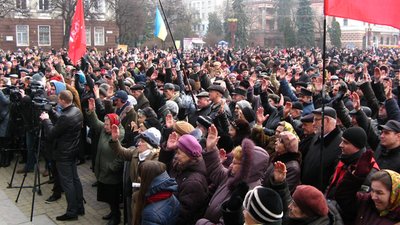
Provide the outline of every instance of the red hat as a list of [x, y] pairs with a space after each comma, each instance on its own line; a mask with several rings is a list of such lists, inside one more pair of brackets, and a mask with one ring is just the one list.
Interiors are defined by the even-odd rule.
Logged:
[[329, 211], [326, 199], [321, 191], [314, 187], [309, 185], [300, 185], [298, 186], [297, 186], [294, 192], [292, 197], [294, 201], [297, 205], [304, 213], [310, 217], [317, 216], [323, 217], [328, 215], [328, 211]]

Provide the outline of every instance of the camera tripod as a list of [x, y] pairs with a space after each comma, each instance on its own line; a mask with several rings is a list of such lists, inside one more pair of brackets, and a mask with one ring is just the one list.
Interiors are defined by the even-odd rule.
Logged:
[[36, 160], [34, 168], [34, 182], [33, 186], [23, 186], [27, 175], [28, 170], [24, 172], [23, 178], [19, 188], [19, 191], [17, 197], [15, 201], [17, 203], [19, 199], [19, 198], [22, 188], [27, 188], [31, 187], [33, 192], [32, 199], [31, 208], [30, 221], [34, 220], [33, 219], [34, 204], [35, 202], [36, 193], [37, 191], [38, 195], [42, 195], [41, 189], [41, 185], [48, 183], [49, 181], [43, 182], [45, 183], [40, 183], [39, 164], [39, 160], [41, 148], [42, 135], [43, 131], [43, 127], [39, 126], [38, 140], [37, 145]]

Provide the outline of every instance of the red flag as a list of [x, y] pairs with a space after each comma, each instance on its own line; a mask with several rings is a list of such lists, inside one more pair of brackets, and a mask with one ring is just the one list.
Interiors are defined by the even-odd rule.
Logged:
[[81, 57], [85, 54], [86, 50], [86, 33], [84, 19], [84, 13], [83, 4], [82, 0], [77, 0], [75, 13], [73, 17], [70, 30], [69, 47], [68, 53], [69, 57], [74, 65], [76, 65], [76, 64]]
[[399, 11], [400, 7], [400, 0], [325, 0], [324, 11], [326, 15], [352, 19], [371, 23], [375, 24], [386, 25], [394, 27], [400, 29]]

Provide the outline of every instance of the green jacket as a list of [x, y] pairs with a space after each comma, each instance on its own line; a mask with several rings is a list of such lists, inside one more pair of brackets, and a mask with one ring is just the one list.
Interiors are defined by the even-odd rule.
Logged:
[[[123, 161], [112, 149], [109, 144], [111, 138], [111, 134], [107, 134], [104, 130], [104, 123], [98, 119], [95, 112], [87, 112], [88, 124], [90, 128], [96, 130], [100, 133], [97, 150], [95, 165], [94, 170], [96, 178], [99, 182], [106, 184], [117, 184], [122, 182], [122, 175]], [[119, 140], [122, 140], [125, 132], [123, 127], [119, 124], [120, 136]]]

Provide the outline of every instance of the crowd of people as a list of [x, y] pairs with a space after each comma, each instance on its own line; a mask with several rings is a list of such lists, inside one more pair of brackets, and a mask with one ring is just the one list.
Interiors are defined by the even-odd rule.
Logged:
[[156, 48], [132, 49], [126, 52], [119, 49], [109, 49], [102, 53], [93, 48], [89, 49], [77, 65], [72, 65], [65, 49], [46, 51], [37, 48], [0, 52], [0, 142], [0, 166], [8, 166], [11, 158], [10, 152], [4, 150], [16, 145], [24, 148], [26, 163], [17, 173], [29, 173], [35, 169], [38, 142], [42, 143], [42, 155], [46, 162], [46, 169], [42, 175], [50, 175], [54, 183], [52, 195], [47, 199], [47, 204], [59, 200], [64, 191], [68, 205], [65, 214], [55, 218], [62, 221], [75, 219], [85, 214], [83, 193], [77, 167], [88, 159], [97, 181], [92, 186], [97, 189], [97, 201], [109, 203], [110, 213], [102, 217], [110, 225], [123, 223], [131, 225], [162, 224], [178, 225], [245, 224], [307, 224], [317, 225], [365, 224], [374, 225], [399, 224], [400, 218], [400, 49], [329, 49], [324, 56], [319, 48], [262, 49], [257, 47], [244, 49], [208, 48], [186, 51], [165, 50]]

